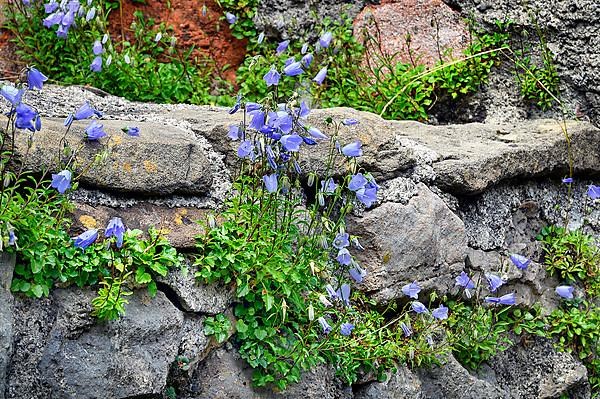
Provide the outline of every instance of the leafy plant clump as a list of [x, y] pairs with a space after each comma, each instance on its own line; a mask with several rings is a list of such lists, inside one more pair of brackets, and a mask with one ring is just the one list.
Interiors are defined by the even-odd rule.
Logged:
[[[166, 275], [169, 268], [180, 264], [179, 255], [158, 230], [150, 229], [147, 239], [141, 238], [142, 230], [127, 230], [119, 217], [112, 218], [104, 230], [104, 240], [98, 240], [99, 229], [90, 229], [73, 238], [69, 234], [72, 222], [67, 214], [74, 209], [67, 197], [69, 191], [77, 189], [76, 174], [93, 167], [103, 157], [104, 151], [100, 151], [87, 166], [76, 163], [78, 149], [69, 147], [64, 139], [64, 151], [57, 156], [53, 167], [61, 171], [47, 178], [47, 173], [37, 175], [25, 168], [26, 159], [17, 159], [15, 146], [23, 142], [19, 135], [30, 135], [25, 141], [27, 147], [20, 155], [26, 157], [34, 140], [33, 136], [41, 129], [41, 119], [37, 111], [25, 103], [25, 98], [28, 92], [35, 89], [41, 89], [47, 78], [34, 67], [27, 71], [27, 83], [15, 86], [5, 85], [0, 90], [0, 94], [8, 103], [8, 118], [6, 128], [0, 131], [0, 177], [3, 183], [0, 189], [0, 226], [2, 250], [16, 254], [16, 264], [11, 289], [35, 297], [47, 296], [53, 287], [75, 284], [79, 286], [100, 285], [98, 297], [92, 301], [94, 312], [100, 319], [115, 319], [124, 312], [125, 299], [131, 289], [147, 286], [151, 295], [155, 295], [157, 290], [155, 277]], [[73, 120], [84, 120], [102, 114], [86, 103], [64, 121], [68, 134]], [[85, 131], [84, 146], [93, 141], [99, 143], [107, 136], [101, 124], [92, 120]], [[131, 134], [138, 135], [139, 129], [130, 127]]]

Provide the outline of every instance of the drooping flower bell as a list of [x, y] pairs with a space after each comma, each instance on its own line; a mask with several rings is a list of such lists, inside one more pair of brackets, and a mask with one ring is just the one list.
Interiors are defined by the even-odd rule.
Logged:
[[116, 238], [116, 244], [117, 248], [121, 248], [123, 243], [125, 228], [121, 218], [117, 217], [113, 217], [109, 222], [105, 231], [105, 238], [114, 237]]
[[64, 194], [65, 191], [71, 187], [71, 183], [72, 175], [69, 170], [64, 170], [56, 174], [52, 174], [51, 187], [56, 188], [59, 193]]
[[34, 67], [28, 69], [27, 75], [28, 85], [29, 90], [38, 89], [42, 91], [43, 83], [49, 79], [47, 77]]
[[411, 298], [416, 299], [418, 298], [418, 294], [421, 290], [421, 288], [416, 281], [415, 281], [411, 283], [403, 286], [402, 288], [402, 292], [407, 296]]
[[98, 235], [98, 230], [94, 229], [90, 229], [85, 232], [74, 238], [74, 246], [83, 250], [84, 250], [93, 243], [97, 239]]
[[509, 305], [513, 305], [516, 304], [516, 294], [514, 293], [510, 293], [499, 297], [486, 297], [484, 298], [485, 302], [495, 304]]
[[561, 297], [567, 299], [572, 299], [573, 295], [574, 287], [570, 286], [557, 286], [555, 290], [556, 293]]

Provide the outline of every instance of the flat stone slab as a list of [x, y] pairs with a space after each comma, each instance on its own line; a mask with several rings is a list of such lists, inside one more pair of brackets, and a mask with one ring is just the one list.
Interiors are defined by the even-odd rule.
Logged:
[[[66, 130], [62, 119], [43, 118], [42, 130], [34, 134], [32, 146], [28, 149], [29, 132], [19, 131], [15, 139], [17, 152], [25, 161], [26, 166], [34, 171], [55, 170], [61, 169], [60, 164], [65, 161], [63, 149], [64, 137], [69, 147], [76, 150], [77, 173], [81, 173], [81, 182], [87, 186], [121, 192], [161, 195], [177, 193], [200, 194], [208, 192], [214, 179], [209, 172], [209, 163], [204, 150], [197, 142], [194, 135], [171, 125], [156, 123], [113, 120], [100, 120], [108, 136], [97, 141], [89, 142], [84, 138], [84, 129], [89, 125], [90, 121], [75, 121], [65, 137]], [[127, 125], [134, 125], [140, 128], [140, 137], [131, 137], [120, 130]], [[105, 157], [89, 167], [92, 160], [104, 153]]]
[[[566, 174], [569, 165], [566, 138], [559, 121], [541, 119], [525, 121], [512, 125], [495, 125], [476, 123], [460, 125], [435, 126], [406, 121], [392, 122], [401, 136], [426, 148], [437, 154], [432, 163], [436, 175], [435, 184], [446, 191], [458, 194], [471, 194], [480, 192], [491, 186], [503, 181], [516, 178], [548, 175], [558, 170]], [[600, 130], [588, 122], [568, 121], [563, 125], [570, 136], [576, 172], [600, 172]]]

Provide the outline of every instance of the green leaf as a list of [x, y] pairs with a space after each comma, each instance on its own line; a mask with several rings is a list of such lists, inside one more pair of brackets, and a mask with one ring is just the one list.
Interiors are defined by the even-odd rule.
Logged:
[[248, 331], [248, 327], [244, 320], [240, 319], [236, 321], [236, 331], [241, 333], [245, 333]]

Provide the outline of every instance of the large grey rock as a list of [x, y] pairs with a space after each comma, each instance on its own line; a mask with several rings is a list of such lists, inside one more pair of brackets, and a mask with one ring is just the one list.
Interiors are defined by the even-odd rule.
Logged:
[[600, 203], [588, 200], [587, 191], [590, 184], [600, 185], [599, 180], [588, 180], [584, 174], [575, 176], [575, 182], [572, 186], [572, 194], [569, 198], [568, 187], [557, 178], [511, 184], [507, 183], [488, 189], [481, 195], [461, 198], [459, 215], [465, 224], [469, 246], [486, 251], [507, 249], [528, 256], [541, 255], [538, 243], [535, 241], [535, 237], [545, 225], [555, 224], [562, 227], [566, 221], [571, 229], [581, 228], [588, 233], [600, 236]]
[[472, 375], [451, 355], [442, 366], [435, 366], [430, 369], [423, 369], [416, 371], [421, 381], [423, 399], [477, 399], [481, 398], [498, 399], [503, 399], [509, 397], [506, 391], [499, 387]]
[[515, 399], [537, 399], [556, 398], [566, 395], [571, 398], [589, 398], [590, 394], [586, 368], [570, 354], [565, 352], [558, 352], [553, 346], [552, 342], [544, 338], [534, 337], [524, 345], [516, 345], [505, 351], [498, 354], [488, 362], [489, 367], [486, 378], [504, 388]]
[[360, 236], [362, 245], [367, 249], [363, 252], [354, 252], [361, 266], [366, 269], [368, 274], [364, 282], [360, 287], [378, 301], [386, 302], [403, 297], [401, 286], [416, 280], [425, 290], [437, 290], [442, 296], [454, 286], [454, 278], [463, 268], [466, 249], [466, 242], [464, 226], [461, 220], [447, 207], [443, 201], [420, 182], [417, 186], [417, 195], [411, 198], [406, 205], [388, 202], [366, 212], [360, 217], [351, 217], [348, 222], [348, 230], [353, 234]]
[[185, 273], [178, 269], [172, 271], [165, 277], [161, 277], [158, 281], [162, 284], [166, 285], [177, 297], [182, 308], [187, 311], [210, 315], [215, 315], [223, 312], [227, 310], [233, 299], [233, 291], [232, 287], [228, 287], [217, 284], [213, 284], [209, 285], [200, 283], [194, 276], [195, 266], [190, 265], [189, 270]]
[[202, 399], [207, 398], [218, 399], [352, 399], [351, 388], [342, 386], [336, 379], [332, 368], [324, 366], [319, 366], [314, 369], [304, 373], [298, 383], [290, 386], [283, 392], [278, 392], [268, 389], [253, 388], [251, 380], [252, 370], [240, 357], [236, 350], [228, 346], [213, 351], [200, 366], [183, 395], [185, 399]]
[[403, 399], [407, 398], [416, 399], [422, 399], [423, 397], [421, 382], [416, 374], [404, 366], [399, 366], [395, 373], [388, 373], [386, 381], [380, 382], [372, 382], [359, 386], [355, 392], [354, 399]]
[[[204, 149], [196, 145], [194, 135], [169, 125], [140, 122], [135, 122], [142, 132], [140, 137], [131, 137], [119, 130], [129, 123], [123, 121], [106, 120], [101, 122], [110, 138], [105, 138], [98, 142], [86, 142], [83, 131], [89, 122], [74, 122], [65, 138], [72, 149], [79, 149], [76, 158], [78, 166], [78, 172], [82, 172], [81, 180], [84, 185], [117, 191], [159, 195], [178, 193], [199, 194], [209, 191], [214, 177], [209, 173], [209, 161], [206, 156]], [[61, 120], [44, 118], [42, 130], [34, 135], [32, 148], [27, 149], [28, 135], [24, 133], [16, 135], [17, 153], [23, 156], [26, 167], [36, 171], [41, 171], [47, 168], [56, 171], [57, 157], [61, 152], [65, 128]], [[96, 156], [104, 150], [106, 145], [108, 153], [107, 157], [90, 168], [87, 167]]]
[[511, 20], [517, 32], [526, 30], [531, 33], [529, 38], [525, 37], [526, 46], [535, 49], [539, 47], [539, 40], [534, 34], [537, 28], [541, 27], [548, 47], [553, 54], [553, 59], [560, 77], [563, 97], [576, 107], [578, 102], [581, 111], [588, 114], [597, 124], [600, 120], [600, 69], [596, 67], [600, 62], [598, 55], [600, 50], [600, 4], [595, 0], [555, 0], [550, 4], [544, 0], [529, 0], [525, 1], [503, 0], [443, 0], [463, 12], [463, 16], [471, 18], [493, 30], [497, 21]]
[[99, 324], [90, 314], [90, 300], [96, 295], [92, 290], [67, 289], [55, 291], [50, 299], [40, 301], [41, 307], [33, 300], [34, 307], [25, 305], [17, 314], [15, 325], [20, 337], [15, 342], [15, 349], [21, 351], [13, 361], [8, 390], [8, 398], [122, 398], [126, 397], [160, 395], [165, 388], [170, 365], [175, 359], [179, 344], [179, 331], [183, 322], [183, 316], [160, 291], [153, 300], [143, 292], [137, 292], [129, 298], [126, 315], [117, 321]]
[[10, 290], [15, 262], [15, 255], [3, 252], [0, 255], [0, 348], [0, 399], [5, 399], [7, 372], [12, 351], [13, 333], [13, 328], [12, 328], [14, 316], [14, 299]]
[[[518, 123], [499, 125], [472, 123], [463, 125], [433, 126], [412, 122], [393, 122], [398, 134], [434, 151], [438, 156], [431, 162], [436, 176], [434, 183], [445, 191], [458, 194], [473, 194], [506, 180], [526, 177], [547, 176], [553, 173], [566, 173], [569, 164], [567, 146], [564, 135], [559, 122], [548, 120], [532, 120]], [[600, 172], [600, 130], [588, 123], [570, 121], [565, 124], [571, 139], [575, 170], [583, 173], [592, 171], [596, 173]]]
[[265, 34], [276, 39], [283, 38], [288, 39], [304, 39], [315, 40], [321, 32], [315, 28], [322, 25], [323, 18], [327, 18], [334, 21], [340, 21], [343, 15], [353, 19], [368, 1], [362, 0], [327, 0], [321, 1], [287, 0], [283, 1], [267, 0], [261, 0], [254, 20], [257, 30], [266, 32]]

